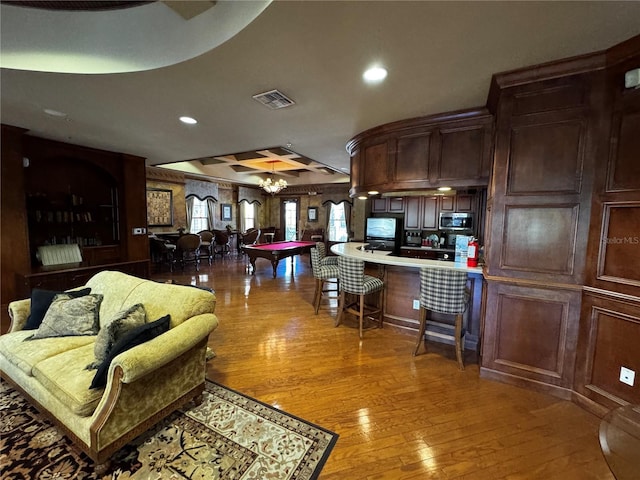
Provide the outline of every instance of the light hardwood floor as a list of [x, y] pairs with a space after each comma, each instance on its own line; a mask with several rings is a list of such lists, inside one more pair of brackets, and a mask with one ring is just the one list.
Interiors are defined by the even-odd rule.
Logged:
[[154, 279], [210, 286], [216, 290], [219, 325], [208, 341], [218, 356], [208, 363], [207, 375], [211, 379], [340, 434], [339, 439], [320, 476], [321, 480], [382, 479], [561, 479], [566, 480], [613, 479], [597, 444], [599, 419], [574, 404], [544, 394], [479, 378], [477, 360], [473, 352], [466, 352], [466, 371], [458, 371], [453, 347], [428, 343], [428, 353], [413, 358], [414, 335], [388, 326], [367, 331], [360, 343], [355, 320], [334, 328], [337, 301], [324, 301], [316, 317], [312, 304], [314, 284], [307, 255], [279, 262], [277, 278], [273, 280], [270, 262], [258, 258], [256, 276], [247, 275], [242, 257], [217, 258], [213, 266], [202, 265], [198, 274], [192, 265], [183, 272], [153, 274]]

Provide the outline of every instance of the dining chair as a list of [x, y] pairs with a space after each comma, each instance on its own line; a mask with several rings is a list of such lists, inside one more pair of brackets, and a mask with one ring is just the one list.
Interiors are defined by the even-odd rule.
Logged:
[[177, 261], [179, 261], [183, 271], [187, 263], [194, 263], [197, 271], [199, 271], [201, 238], [198, 234], [187, 233], [179, 237], [176, 244], [176, 253]]
[[[339, 272], [337, 264], [333, 265], [322, 265], [319, 250], [316, 248], [310, 248], [312, 272], [315, 279], [314, 304], [315, 314], [318, 314], [320, 304], [322, 295], [331, 291], [339, 291]], [[334, 283], [338, 286], [337, 290], [331, 289], [324, 289], [325, 282]]]

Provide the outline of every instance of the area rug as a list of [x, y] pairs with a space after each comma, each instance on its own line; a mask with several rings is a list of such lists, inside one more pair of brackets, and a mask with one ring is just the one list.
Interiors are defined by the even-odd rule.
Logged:
[[252, 480], [278, 479], [297, 480], [316, 479], [338, 438], [336, 434], [216, 383], [207, 380], [203, 404], [176, 412], [149, 431], [137, 438], [114, 455], [108, 471], [99, 477], [95, 474], [92, 461], [76, 447], [18, 393], [4, 382], [0, 382], [0, 479], [31, 479], [35, 480], [78, 479], [114, 480], [118, 479], [163, 480], [191, 479]]

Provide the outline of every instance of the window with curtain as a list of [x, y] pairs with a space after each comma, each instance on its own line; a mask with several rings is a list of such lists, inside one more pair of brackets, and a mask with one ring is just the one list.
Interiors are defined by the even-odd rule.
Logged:
[[242, 202], [243, 210], [242, 215], [243, 223], [243, 227], [244, 231], [252, 228], [256, 228], [255, 215], [255, 204], [246, 202]]
[[193, 202], [193, 207], [191, 212], [190, 233], [197, 233], [203, 230], [207, 230], [209, 228], [208, 221], [207, 202], [194, 197]]
[[328, 241], [343, 242], [348, 241], [348, 234], [346, 218], [346, 210], [343, 202], [337, 205], [332, 203], [330, 207], [328, 226]]

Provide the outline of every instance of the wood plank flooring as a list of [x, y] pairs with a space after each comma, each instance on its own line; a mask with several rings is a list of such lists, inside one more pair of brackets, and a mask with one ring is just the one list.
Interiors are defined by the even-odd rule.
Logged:
[[414, 334], [391, 327], [367, 330], [360, 342], [354, 318], [334, 328], [337, 300], [324, 300], [316, 317], [312, 305], [314, 286], [308, 255], [280, 262], [275, 280], [269, 262], [258, 258], [256, 276], [246, 274], [246, 258], [231, 256], [216, 259], [213, 266], [202, 265], [198, 274], [192, 265], [183, 272], [153, 274], [154, 279], [209, 286], [216, 290], [219, 327], [210, 335], [209, 345], [218, 355], [208, 363], [207, 375], [211, 379], [340, 434], [339, 439], [320, 476], [321, 480], [382, 479], [561, 479], [566, 480], [613, 479], [598, 446], [599, 419], [574, 404], [544, 394], [479, 378], [475, 352], [466, 352], [466, 371], [458, 371], [453, 347], [429, 342], [427, 353], [413, 358]]

